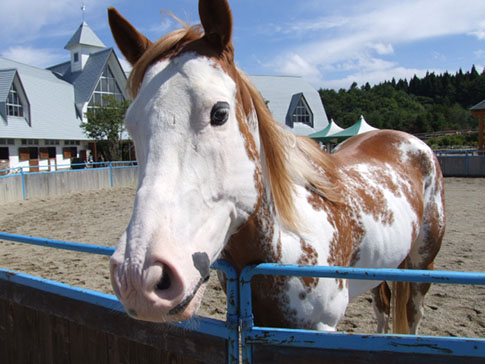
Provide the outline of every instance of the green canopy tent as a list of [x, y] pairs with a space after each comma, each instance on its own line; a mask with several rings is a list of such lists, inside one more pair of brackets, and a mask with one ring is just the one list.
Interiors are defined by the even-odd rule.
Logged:
[[[341, 131], [334, 134], [319, 138], [318, 141], [323, 143], [327, 143], [334, 140], [338, 142], [342, 141], [356, 135], [364, 133], [373, 130], [377, 130], [377, 129], [369, 125], [365, 120], [362, 115], [359, 120], [353, 125]], [[309, 136], [312, 137], [313, 134]]]
[[331, 119], [330, 123], [323, 129], [317, 132], [313, 133], [307, 136], [317, 141], [320, 141], [327, 136], [335, 134], [344, 130], [344, 129], [339, 126], [335, 123], [333, 119]]

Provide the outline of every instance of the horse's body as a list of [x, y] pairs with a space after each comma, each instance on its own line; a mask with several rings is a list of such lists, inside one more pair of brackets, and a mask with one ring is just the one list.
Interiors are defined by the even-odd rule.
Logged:
[[[126, 116], [126, 125], [134, 140], [139, 161], [140, 177], [133, 217], [111, 260], [111, 273], [114, 290], [132, 316], [150, 321], [169, 321], [187, 319], [196, 311], [209, 274], [209, 265], [221, 255], [241, 270], [245, 265], [262, 262], [382, 268], [401, 267], [430, 270], [444, 234], [443, 181], [437, 160], [426, 145], [410, 135], [393, 131], [374, 131], [349, 139], [332, 155], [322, 152], [313, 141], [290, 135], [273, 120], [260, 95], [233, 63], [232, 22], [227, 1], [200, 0], [199, 11], [205, 34], [191, 28], [172, 33], [153, 44], [138, 32], [114, 10], [110, 9], [110, 24], [119, 47], [134, 67], [130, 80], [132, 91], [136, 96]], [[253, 286], [253, 307], [257, 324], [335, 330], [351, 298], [372, 289], [380, 333], [387, 330], [391, 292], [385, 282], [306, 278], [256, 277]], [[393, 290], [396, 309], [395, 331], [415, 333], [422, 313], [422, 303], [429, 284], [397, 284]]]

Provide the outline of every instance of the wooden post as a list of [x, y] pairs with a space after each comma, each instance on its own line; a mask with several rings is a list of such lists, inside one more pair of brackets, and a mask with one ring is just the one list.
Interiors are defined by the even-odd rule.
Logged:
[[478, 151], [483, 151], [479, 153], [481, 155], [485, 154], [482, 152], [485, 150], [484, 139], [484, 120], [483, 120], [485, 116], [485, 100], [484, 100], [479, 103], [471, 108], [471, 114], [474, 116], [478, 117], [479, 121], [478, 136]]
[[479, 117], [479, 135], [478, 148], [481, 152], [482, 151], [484, 150], [484, 130], [483, 115], [482, 113]]

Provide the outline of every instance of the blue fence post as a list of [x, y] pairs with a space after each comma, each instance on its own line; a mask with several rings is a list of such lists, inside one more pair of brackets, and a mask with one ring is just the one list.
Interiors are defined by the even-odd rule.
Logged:
[[25, 177], [23, 167], [20, 167], [20, 171], [21, 177], [22, 188], [23, 200], [26, 200], [26, 194], [25, 181]]
[[228, 340], [228, 356], [227, 364], [239, 364], [239, 283], [237, 271], [231, 263], [223, 259], [218, 259], [211, 267], [223, 271], [226, 277], [226, 297], [227, 303], [226, 326], [229, 331]]
[[470, 172], [469, 174], [469, 152], [467, 151], [465, 151], [465, 162], [466, 168], [465, 166], [466, 170], [466, 176], [469, 176]]
[[253, 275], [252, 273], [255, 268], [255, 265], [251, 265], [245, 267], [241, 272], [239, 279], [240, 309], [240, 325], [242, 349], [242, 364], [252, 364], [252, 344], [248, 343], [247, 333], [251, 331], [254, 325], [254, 318], [252, 310], [251, 281]]
[[110, 179], [110, 185], [112, 189], [114, 187], [113, 174], [113, 168], [111, 160], [109, 163]]

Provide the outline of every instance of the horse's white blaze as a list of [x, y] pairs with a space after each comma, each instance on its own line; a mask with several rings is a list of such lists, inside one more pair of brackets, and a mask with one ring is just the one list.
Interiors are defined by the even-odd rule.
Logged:
[[[256, 164], [247, 155], [244, 138], [240, 131], [236, 117], [236, 84], [215, 62], [192, 53], [186, 53], [169, 62], [163, 61], [153, 65], [146, 74], [138, 96], [133, 102], [126, 116], [126, 125], [135, 142], [139, 165], [139, 184], [132, 219], [112, 259], [114, 266], [114, 283], [120, 285], [121, 298], [128, 310], [136, 311], [138, 317], [154, 320], [161, 319], [167, 320], [166, 311], [191, 296], [200, 287], [201, 273], [196, 263], [192, 264], [194, 254], [206, 254], [211, 263], [216, 259], [230, 235], [253, 213], [258, 200], [258, 193], [254, 179]], [[222, 126], [210, 125], [211, 108], [220, 101], [230, 104], [229, 120]], [[167, 297], [156, 290], [156, 285], [162, 275], [165, 266], [171, 271], [172, 285], [167, 291]], [[133, 289], [144, 289], [148, 301], [143, 304], [131, 302], [129, 292]], [[123, 282], [116, 276], [117, 272], [138, 277], [124, 278]], [[129, 268], [137, 263], [138, 269]], [[173, 319], [178, 319], [181, 315], [174, 315]], [[165, 300], [165, 305], [158, 304]]]

